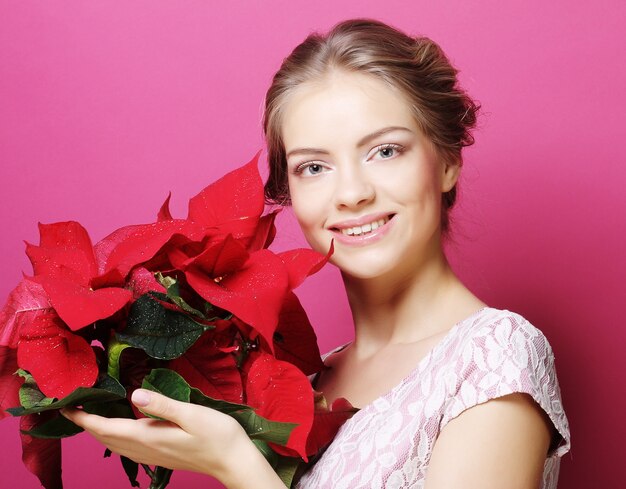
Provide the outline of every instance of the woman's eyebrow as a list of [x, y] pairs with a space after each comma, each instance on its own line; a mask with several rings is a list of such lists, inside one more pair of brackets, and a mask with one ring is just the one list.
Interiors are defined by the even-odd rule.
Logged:
[[[378, 137], [393, 131], [406, 131], [413, 133], [410, 129], [402, 126], [389, 126], [376, 131], [365, 136], [357, 142], [357, 147], [361, 147], [368, 143], [372, 140]], [[298, 148], [288, 152], [285, 158], [289, 158], [291, 156], [299, 154], [330, 154], [327, 150], [316, 148]]]

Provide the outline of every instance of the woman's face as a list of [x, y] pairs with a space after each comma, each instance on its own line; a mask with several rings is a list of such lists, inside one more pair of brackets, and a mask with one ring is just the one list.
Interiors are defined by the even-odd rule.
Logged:
[[291, 95], [284, 109], [282, 133], [287, 159], [290, 194], [294, 212], [308, 242], [316, 250], [325, 254], [334, 238], [335, 251], [331, 260], [347, 275], [362, 278], [372, 278], [395, 271], [402, 273], [435, 256], [440, 244], [441, 195], [452, 188], [457, 179], [458, 167], [444, 164], [438, 156], [432, 144], [420, 131], [404, 97], [373, 76], [336, 71], [319, 83], [308, 83], [301, 86]]

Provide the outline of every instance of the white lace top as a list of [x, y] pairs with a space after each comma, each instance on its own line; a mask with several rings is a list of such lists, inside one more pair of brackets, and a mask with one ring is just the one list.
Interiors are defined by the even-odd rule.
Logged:
[[570, 450], [570, 436], [568, 422], [563, 409], [552, 350], [545, 336], [520, 315], [506, 310], [484, 308], [451, 328], [444, 338], [424, 357], [410, 374], [389, 392], [364, 407], [342, 426], [333, 442], [313, 467], [301, 478], [296, 487], [300, 489], [422, 488], [435, 441], [447, 423], [468, 408], [498, 397], [517, 392], [530, 394], [552, 421], [559, 435], [545, 462], [542, 489], [556, 489], [560, 457]]

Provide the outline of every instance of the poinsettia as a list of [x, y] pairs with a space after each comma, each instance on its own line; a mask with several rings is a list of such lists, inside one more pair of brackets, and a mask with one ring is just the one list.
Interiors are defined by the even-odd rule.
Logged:
[[[95, 355], [86, 340], [72, 332], [60, 318], [51, 305], [49, 298], [42, 285], [25, 277], [11, 293], [5, 306], [0, 312], [0, 322], [3, 326], [0, 346], [4, 359], [1, 363], [0, 376], [0, 399], [8, 396], [12, 399], [11, 386], [21, 385], [20, 379], [13, 375], [18, 366], [37, 372], [36, 376], [42, 391], [51, 397], [62, 397], [80, 386], [92, 386], [96, 379], [98, 370]], [[18, 404], [8, 405], [3, 400], [0, 404], [4, 409]]]
[[117, 273], [124, 278], [134, 266], [148, 262], [160, 254], [166, 254], [173, 248], [178, 248], [177, 243], [169, 242], [181, 236], [187, 238], [188, 242], [201, 242], [210, 237], [225, 237], [229, 234], [234, 238], [242, 241], [244, 246], [258, 246], [259, 236], [265, 245], [272, 235], [273, 217], [262, 218], [264, 207], [263, 185], [257, 168], [259, 153], [244, 166], [229, 173], [221, 179], [207, 187], [189, 201], [187, 219], [173, 219], [168, 207], [169, 196], [159, 211], [157, 222], [149, 224], [129, 227], [123, 230], [124, 238], [118, 241], [116, 237], [112, 238], [117, 242], [108, 255], [105, 269], [106, 273]]
[[243, 393], [241, 375], [237, 366], [236, 358], [231, 354], [234, 350], [228, 340], [234, 337], [233, 331], [229, 329], [218, 334], [206, 333], [182, 356], [170, 362], [169, 367], [181, 375], [191, 386], [199, 389], [210, 397], [240, 404], [243, 400]]
[[298, 426], [293, 430], [285, 447], [288, 450], [282, 450], [282, 446], [272, 445], [276, 452], [291, 455], [295, 452], [307, 462], [306, 443], [307, 437], [313, 423], [314, 409], [313, 391], [307, 377], [298, 369], [291, 364], [277, 359], [272, 355], [265, 353], [257, 354], [248, 369], [245, 390], [247, 403], [255, 408], [260, 415], [272, 420], [290, 423], [294, 423]]
[[89, 343], [82, 337], [73, 333], [65, 327], [59, 316], [55, 312], [51, 311], [40, 315], [21, 331], [17, 354], [18, 365], [29, 372], [36, 380], [39, 388], [43, 394], [50, 398], [63, 398], [79, 387], [90, 387], [94, 385], [98, 376], [98, 368], [95, 354]]
[[32, 280], [42, 285], [54, 309], [69, 328], [75, 331], [101, 319], [107, 318], [125, 306], [132, 296], [131, 291], [116, 287], [103, 287], [101, 282], [99, 287], [95, 287], [93, 282], [98, 276], [98, 267], [91, 241], [86, 231], [78, 222], [63, 222], [46, 225], [40, 223], [40, 246], [28, 244], [26, 252], [33, 266], [34, 274]]
[[19, 404], [19, 398], [18, 393], [22, 383], [22, 379], [14, 374], [18, 369], [17, 358], [17, 354], [16, 350], [5, 346], [0, 346], [0, 420], [9, 414], [5, 410]]
[[[27, 244], [27, 253], [33, 266], [33, 276], [25, 277], [11, 293], [0, 315], [0, 408], [22, 418], [24, 463], [48, 489], [61, 487], [60, 446], [59, 439], [82, 431], [56, 411], [66, 406], [78, 406], [103, 416], [137, 418], [144, 416], [127, 400], [137, 387], [156, 390], [184, 402], [190, 402], [217, 409], [236, 419], [289, 487], [297, 464], [327, 446], [339, 425], [354, 412], [350, 405], [337, 400], [329, 409], [306, 377], [323, 369], [315, 333], [293, 289], [327, 262], [333, 248], [325, 255], [304, 248], [277, 253], [268, 249], [276, 233], [274, 222], [277, 210], [264, 214], [263, 186], [257, 167], [258, 153], [250, 162], [202, 190], [190, 200], [187, 218], [175, 219], [169, 209], [170, 193], [152, 223], [126, 226], [116, 230], [93, 246], [86, 229], [74, 221], [40, 225], [40, 245]], [[154, 487], [166, 487], [171, 470], [145, 467]], [[138, 463], [122, 458], [122, 464], [132, 485], [137, 485]]]

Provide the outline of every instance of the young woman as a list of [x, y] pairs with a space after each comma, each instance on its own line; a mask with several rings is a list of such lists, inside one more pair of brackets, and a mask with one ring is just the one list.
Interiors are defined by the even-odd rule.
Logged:
[[[456, 72], [438, 46], [427, 38], [412, 38], [384, 24], [369, 19], [340, 22], [327, 36], [311, 35], [286, 58], [268, 90], [264, 122], [271, 173], [265, 189], [271, 201], [290, 204], [311, 247], [324, 252], [334, 240], [333, 263], [340, 268], [354, 318], [355, 340], [325, 357], [328, 368], [313, 382], [331, 400], [343, 396], [362, 409], [340, 429], [333, 443], [299, 481], [299, 488], [520, 488], [556, 488], [559, 457], [569, 450], [569, 428], [562, 408], [551, 348], [543, 335], [518, 314], [489, 307], [469, 291], [453, 273], [442, 250], [442, 240], [448, 230], [448, 212], [454, 203], [463, 147], [470, 144], [477, 106], [457, 85]], [[281, 482], [238, 425], [229, 417], [199, 406], [180, 403], [138, 389], [132, 397], [136, 405], [171, 422], [148, 420], [108, 420], [74, 410], [64, 413], [114, 451], [140, 462], [207, 473], [221, 480], [229, 488], [280, 488]]]

